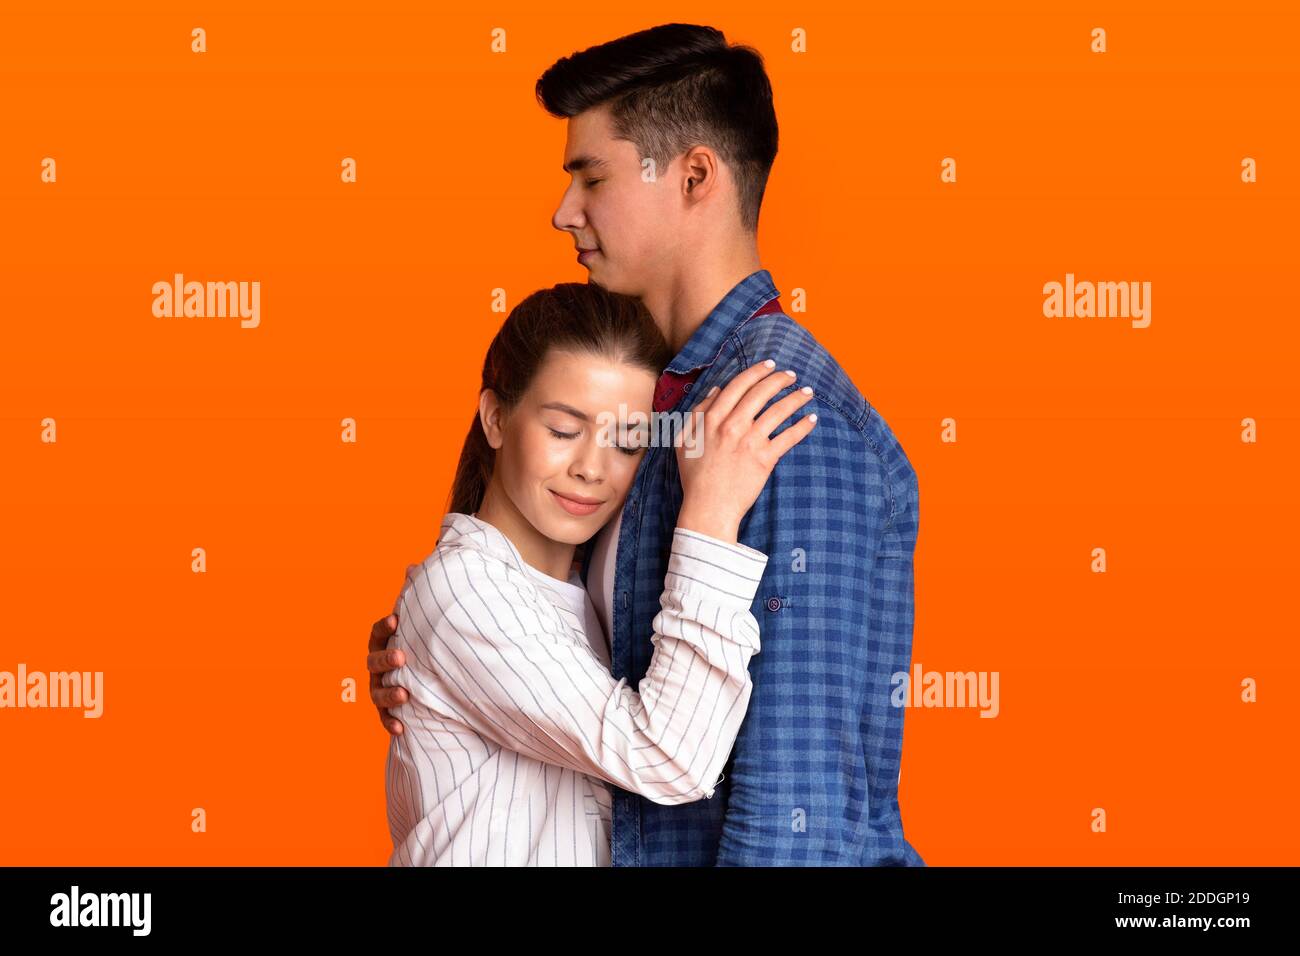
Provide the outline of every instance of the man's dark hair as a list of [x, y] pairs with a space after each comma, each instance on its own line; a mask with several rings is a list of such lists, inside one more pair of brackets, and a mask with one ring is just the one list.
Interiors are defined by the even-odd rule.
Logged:
[[731, 170], [737, 185], [742, 223], [755, 231], [767, 179], [777, 152], [778, 130], [770, 86], [761, 55], [751, 47], [728, 44], [721, 30], [705, 26], [673, 23], [649, 28], [559, 59], [536, 81], [536, 96], [544, 108], [555, 117], [571, 118], [591, 108], [609, 103], [615, 135], [631, 142], [660, 169], [692, 146], [707, 145], [715, 150]]

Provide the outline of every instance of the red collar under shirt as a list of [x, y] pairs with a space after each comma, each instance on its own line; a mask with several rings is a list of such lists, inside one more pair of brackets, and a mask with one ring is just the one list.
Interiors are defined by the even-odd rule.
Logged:
[[[656, 385], [653, 408], [655, 412], [663, 412], [673, 408], [702, 372], [704, 367], [697, 367], [689, 372], [679, 373], [664, 371]], [[782, 311], [778, 298], [773, 299], [755, 312], [753, 317]]]

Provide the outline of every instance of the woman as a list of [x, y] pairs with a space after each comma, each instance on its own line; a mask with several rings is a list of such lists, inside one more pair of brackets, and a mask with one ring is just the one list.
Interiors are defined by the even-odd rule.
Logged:
[[[756, 416], [794, 378], [759, 362], [695, 406], [693, 441], [676, 447], [684, 494], [654, 631], [655, 654], [636, 690], [610, 675], [608, 646], [574, 565], [576, 549], [620, 511], [644, 451], [655, 383], [671, 356], [651, 317], [636, 300], [575, 282], [534, 293], [513, 310], [487, 351], [478, 406], [457, 470], [450, 507], [435, 552], [411, 570], [398, 602], [399, 626], [389, 645], [404, 650], [407, 666], [384, 675], [384, 685], [405, 687], [409, 700], [392, 709], [407, 731], [391, 739], [386, 778], [393, 865], [609, 865], [610, 783], [667, 805], [709, 798], [743, 720], [751, 690], [747, 662], [759, 649], [758, 623], [749, 610], [768, 558], [736, 541], [737, 530], [780, 456], [812, 430], [816, 416], [805, 416], [773, 439], [768, 436], [812, 395], [796, 390]], [[627, 413], [615, 429], [603, 413]]]

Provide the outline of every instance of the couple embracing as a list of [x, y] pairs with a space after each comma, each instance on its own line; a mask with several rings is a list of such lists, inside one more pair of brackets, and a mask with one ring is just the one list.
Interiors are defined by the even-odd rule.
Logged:
[[[589, 280], [537, 291], [516, 305], [487, 350], [478, 401], [435, 550], [409, 572], [392, 614], [375, 623], [370, 638], [371, 695], [391, 736], [385, 779], [393, 865], [690, 866], [735, 865], [925, 865], [904, 836], [897, 800], [904, 711], [891, 705], [892, 675], [910, 670], [918, 493], [916, 474], [892, 431], [826, 350], [782, 311], [778, 290], [759, 259], [756, 224], [778, 139], [771, 87], [760, 55], [709, 27], [669, 23], [561, 58], [536, 83], [540, 104], [568, 123], [563, 168], [571, 176], [552, 223], [572, 238]], [[698, 448], [666, 447], [645, 433], [656, 415], [690, 416]], [[613, 430], [603, 425], [615, 408], [626, 413]]]

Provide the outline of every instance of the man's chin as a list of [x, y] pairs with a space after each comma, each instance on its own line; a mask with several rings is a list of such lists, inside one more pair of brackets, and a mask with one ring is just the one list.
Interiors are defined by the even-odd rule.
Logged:
[[607, 292], [615, 294], [630, 295], [638, 294], [629, 289], [622, 286], [618, 281], [607, 276], [597, 277], [593, 272], [589, 271], [588, 276], [588, 284], [593, 284], [598, 286]]

